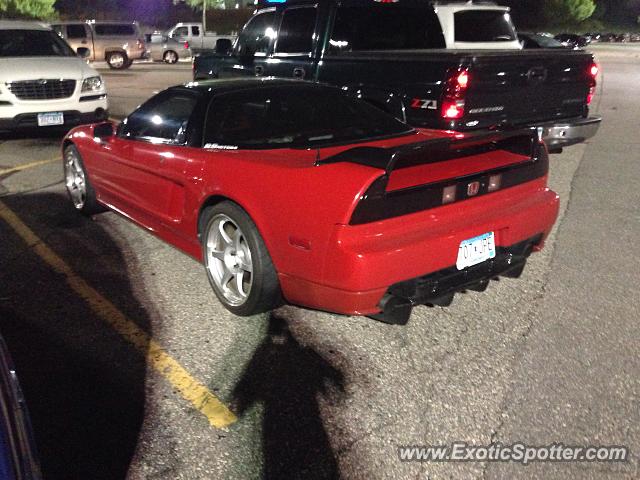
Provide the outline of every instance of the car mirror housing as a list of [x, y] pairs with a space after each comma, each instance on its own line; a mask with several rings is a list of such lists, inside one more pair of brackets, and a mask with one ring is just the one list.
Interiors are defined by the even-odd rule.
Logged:
[[230, 39], [225, 38], [221, 38], [216, 41], [215, 50], [216, 53], [222, 55], [228, 55], [231, 51], [232, 47], [232, 43]]
[[112, 122], [105, 122], [95, 126], [93, 132], [94, 138], [100, 140], [108, 138], [114, 136], [114, 126]]
[[81, 47], [77, 48], [77, 53], [79, 57], [85, 59], [89, 57], [90, 55], [90, 51], [88, 48], [84, 47]]

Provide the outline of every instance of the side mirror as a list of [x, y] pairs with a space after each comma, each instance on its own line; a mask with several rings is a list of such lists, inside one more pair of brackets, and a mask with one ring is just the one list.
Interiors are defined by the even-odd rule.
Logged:
[[114, 126], [112, 122], [105, 122], [99, 124], [95, 126], [93, 131], [94, 139], [103, 140], [113, 136], [114, 134]]
[[224, 55], [228, 55], [232, 49], [232, 43], [230, 39], [224, 38], [219, 38], [221, 39], [217, 39], [215, 46], [215, 51], [217, 54]]
[[91, 53], [89, 49], [85, 47], [80, 47], [76, 49], [78, 56], [84, 59], [89, 58]]

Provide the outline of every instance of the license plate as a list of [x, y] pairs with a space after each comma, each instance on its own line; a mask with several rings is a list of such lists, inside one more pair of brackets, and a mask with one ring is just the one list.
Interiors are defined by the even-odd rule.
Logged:
[[51, 112], [49, 113], [39, 113], [37, 116], [37, 120], [38, 126], [43, 126], [64, 125], [64, 116], [62, 112]]
[[459, 270], [481, 263], [496, 256], [495, 241], [494, 232], [489, 232], [470, 239], [464, 240], [460, 243], [456, 265]]

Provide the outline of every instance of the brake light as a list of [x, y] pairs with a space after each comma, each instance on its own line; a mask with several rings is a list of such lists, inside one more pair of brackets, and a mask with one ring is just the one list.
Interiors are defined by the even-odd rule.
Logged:
[[446, 119], [458, 119], [463, 117], [464, 113], [465, 102], [464, 97], [469, 86], [470, 80], [470, 76], [467, 69], [458, 69], [450, 72], [446, 81], [443, 96], [441, 111], [441, 116]]
[[458, 119], [463, 117], [464, 113], [464, 100], [445, 100], [442, 104], [442, 116], [447, 119]]
[[185, 49], [189, 49], [189, 42], [187, 41], [184, 42], [184, 47]]
[[587, 106], [592, 102], [595, 92], [596, 82], [596, 78], [599, 72], [599, 66], [594, 62], [589, 66], [588, 73], [590, 76], [589, 86], [589, 90], [587, 96]]

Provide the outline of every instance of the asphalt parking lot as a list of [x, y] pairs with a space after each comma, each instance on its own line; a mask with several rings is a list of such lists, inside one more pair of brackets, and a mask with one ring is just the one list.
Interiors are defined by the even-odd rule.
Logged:
[[[458, 295], [450, 307], [417, 307], [407, 327], [393, 327], [364, 318], [345, 317], [288, 306], [266, 315], [243, 319], [226, 312], [214, 298], [201, 265], [112, 212], [85, 220], [71, 208], [63, 187], [58, 134], [0, 136], [0, 330], [12, 352], [31, 413], [46, 479], [315, 479], [640, 478], [640, 296], [638, 287], [640, 219], [640, 116], [640, 47], [596, 49], [604, 74], [593, 106], [605, 119], [596, 138], [551, 157], [550, 185], [562, 198], [561, 215], [544, 251], [532, 257], [521, 279], [494, 281], [486, 292]], [[406, 463], [398, 460], [398, 445], [443, 445], [453, 441], [583, 445], [629, 445], [632, 457], [625, 463], [540, 463], [527, 466], [497, 463]], [[112, 117], [121, 118], [158, 89], [190, 79], [190, 64], [171, 65], [137, 64], [122, 73], [102, 70], [110, 95]]]

